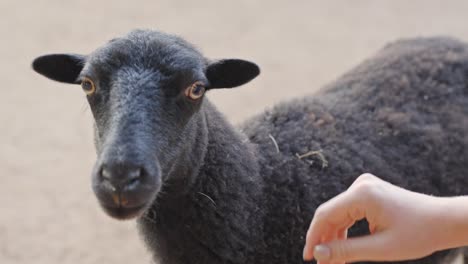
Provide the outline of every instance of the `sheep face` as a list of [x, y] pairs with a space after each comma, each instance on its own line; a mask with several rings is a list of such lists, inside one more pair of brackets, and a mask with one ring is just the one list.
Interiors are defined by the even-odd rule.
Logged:
[[[204, 119], [202, 110], [204, 92], [209, 89], [234, 87], [248, 82], [259, 74], [259, 69], [255, 64], [243, 60], [231, 59], [211, 62], [204, 58], [194, 47], [178, 37], [158, 32], [138, 30], [130, 33], [124, 37], [115, 39], [87, 56], [71, 54], [54, 54], [38, 57], [33, 63], [34, 70], [50, 79], [67, 83], [80, 84], [86, 94], [95, 122], [95, 143], [98, 156], [92, 175], [93, 189], [103, 209], [111, 216], [120, 219], [132, 218], [140, 215], [153, 204], [162, 186], [173, 178], [195, 177], [194, 170], [183, 161], [187, 153], [196, 149], [193, 145], [200, 141], [196, 138], [204, 128], [201, 124]], [[186, 180], [180, 181], [188, 184], [191, 180]]]

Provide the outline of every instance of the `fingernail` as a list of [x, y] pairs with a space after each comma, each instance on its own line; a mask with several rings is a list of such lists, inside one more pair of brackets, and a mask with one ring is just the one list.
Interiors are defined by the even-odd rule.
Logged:
[[330, 248], [324, 245], [317, 245], [314, 249], [314, 256], [316, 260], [321, 261], [327, 260], [330, 259], [331, 255], [331, 253]]

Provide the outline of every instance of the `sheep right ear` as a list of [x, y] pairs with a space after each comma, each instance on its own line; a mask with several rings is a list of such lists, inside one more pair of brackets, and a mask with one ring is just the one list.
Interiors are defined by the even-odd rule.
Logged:
[[78, 84], [77, 79], [79, 75], [82, 70], [85, 63], [85, 56], [81, 55], [71, 54], [50, 54], [48, 55], [40, 56], [33, 61], [32, 66], [35, 71], [40, 74], [50, 79], [61, 82], [73, 84]]

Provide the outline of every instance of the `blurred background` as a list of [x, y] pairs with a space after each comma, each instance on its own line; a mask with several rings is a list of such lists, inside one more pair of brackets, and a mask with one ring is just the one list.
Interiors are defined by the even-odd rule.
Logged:
[[152, 28], [180, 35], [196, 45], [210, 58], [236, 57], [252, 60], [262, 67], [262, 75], [249, 84], [237, 89], [210, 92], [209, 97], [233, 122], [237, 123], [279, 101], [308, 94], [337, 77], [378, 50], [386, 43], [402, 37], [449, 35], [468, 41], [468, 1], [393, 0], [389, 1], [311, 1], [238, 0], [234, 1], [140, 0], [126, 1], [121, 0], [103, 1], [81, 0], [70, 1], [54, 0], [0, 0], [0, 127], [0, 263], [37, 264], [103, 264], [151, 263], [150, 258], [138, 236], [134, 221], [122, 222], [111, 219], [100, 210], [91, 190], [90, 173], [95, 157], [92, 140], [92, 128], [91, 115], [80, 87], [51, 82], [33, 72], [29, 66], [34, 57], [45, 53], [58, 52], [88, 53], [112, 38], [135, 28]]

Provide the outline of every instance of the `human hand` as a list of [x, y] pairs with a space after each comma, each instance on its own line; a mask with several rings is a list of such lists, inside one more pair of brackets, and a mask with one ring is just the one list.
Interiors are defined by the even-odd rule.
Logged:
[[[386, 182], [370, 174], [363, 174], [346, 191], [323, 204], [317, 209], [308, 231], [303, 255], [305, 260], [311, 260], [315, 257], [320, 264], [331, 263], [340, 263], [360, 261], [395, 261], [421, 258], [446, 247], [443, 241], [448, 234], [442, 223], [445, 216], [443, 198], [439, 198], [409, 191]], [[368, 222], [371, 235], [347, 239], [347, 231], [355, 222], [365, 218]]]

